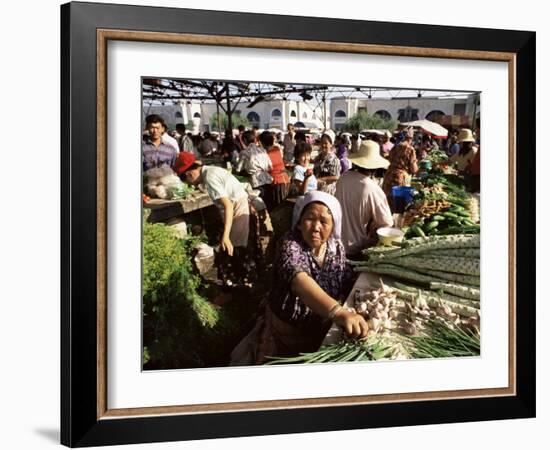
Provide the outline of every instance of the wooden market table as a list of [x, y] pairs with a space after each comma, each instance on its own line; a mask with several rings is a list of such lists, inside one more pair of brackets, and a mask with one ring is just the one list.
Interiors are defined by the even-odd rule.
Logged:
[[151, 220], [154, 222], [163, 222], [175, 217], [201, 209], [215, 205], [209, 196], [206, 192], [196, 191], [190, 195], [183, 199], [173, 200], [151, 199], [150, 201], [144, 204], [144, 208], [147, 208], [151, 210]]

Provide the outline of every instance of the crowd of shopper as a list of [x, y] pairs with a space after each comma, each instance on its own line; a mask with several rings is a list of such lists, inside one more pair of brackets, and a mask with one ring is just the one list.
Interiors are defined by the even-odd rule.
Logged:
[[[271, 212], [287, 201], [294, 203], [291, 226], [279, 240], [272, 274], [273, 282], [265, 308], [256, 326], [234, 351], [233, 364], [261, 363], [269, 356], [288, 356], [317, 348], [331, 321], [336, 322], [351, 336], [364, 337], [369, 329], [362, 317], [341, 307], [350, 289], [351, 272], [345, 258], [355, 257], [362, 249], [376, 244], [376, 229], [393, 225], [392, 202], [392, 187], [408, 185], [419, 169], [419, 162], [435, 151], [444, 151], [448, 158], [445, 162], [469, 178], [471, 190], [479, 190], [480, 144], [470, 129], [450, 133], [448, 139], [439, 142], [410, 128], [394, 133], [387, 131], [364, 135], [326, 131], [318, 135], [308, 134], [289, 125], [285, 134], [281, 131], [250, 129], [226, 130], [223, 135], [206, 131], [201, 134], [190, 134], [181, 123], [170, 134], [161, 116], [147, 116], [143, 144], [143, 170], [169, 165], [184, 182], [193, 185], [202, 184], [213, 201], [219, 208], [224, 226], [219, 241], [219, 252], [229, 257], [241, 255], [240, 260], [247, 261], [246, 252], [249, 240], [249, 221], [251, 210], [248, 194], [240, 181], [246, 180]], [[232, 267], [239, 265], [234, 261], [223, 263]]]

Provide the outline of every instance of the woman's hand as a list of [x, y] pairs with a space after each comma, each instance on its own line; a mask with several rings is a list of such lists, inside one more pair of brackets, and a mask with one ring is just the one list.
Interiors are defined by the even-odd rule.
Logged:
[[221, 250], [227, 252], [229, 256], [233, 256], [233, 246], [231, 240], [227, 237], [223, 235], [220, 241]]
[[341, 327], [348, 336], [352, 337], [365, 338], [367, 334], [369, 328], [367, 323], [361, 315], [354, 312], [351, 312], [344, 308], [343, 308], [335, 314], [333, 321], [336, 324]]

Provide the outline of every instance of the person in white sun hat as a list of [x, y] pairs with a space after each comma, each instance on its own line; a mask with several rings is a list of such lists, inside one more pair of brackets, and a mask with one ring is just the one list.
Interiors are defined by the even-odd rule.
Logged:
[[453, 155], [450, 159], [451, 163], [456, 163], [456, 167], [459, 172], [465, 172], [468, 167], [474, 159], [475, 156], [479, 148], [475, 144], [475, 139], [471, 130], [464, 128], [459, 131], [458, 137], [458, 141], [460, 148], [458, 152]]
[[381, 188], [374, 179], [376, 172], [389, 166], [389, 161], [380, 155], [380, 147], [375, 141], [367, 140], [362, 143], [357, 152], [348, 156], [353, 168], [341, 176], [336, 184], [336, 190], [335, 195], [342, 207], [342, 223], [341, 238], [348, 257], [357, 256], [362, 249], [375, 244], [377, 240], [376, 229], [393, 225], [393, 220], [386, 196]]

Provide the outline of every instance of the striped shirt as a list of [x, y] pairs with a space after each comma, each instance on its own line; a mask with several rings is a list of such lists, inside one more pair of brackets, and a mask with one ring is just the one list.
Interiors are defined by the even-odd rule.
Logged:
[[272, 163], [265, 150], [259, 147], [254, 144], [250, 144], [245, 150], [241, 151], [239, 164], [236, 171], [244, 170], [250, 176], [250, 183], [253, 188], [272, 183], [273, 179], [269, 173], [272, 169]]
[[142, 142], [142, 154], [143, 170], [145, 171], [154, 168], [165, 166], [173, 167], [174, 164], [178, 155], [175, 149], [170, 145], [163, 142], [157, 147], [148, 138]]
[[[321, 153], [314, 159], [314, 166], [313, 171], [315, 175], [318, 179], [324, 177], [335, 176], [339, 177], [341, 174], [341, 166], [340, 161], [336, 155], [332, 152], [327, 154]], [[334, 195], [336, 185], [334, 182], [328, 184], [323, 187], [323, 191]]]

